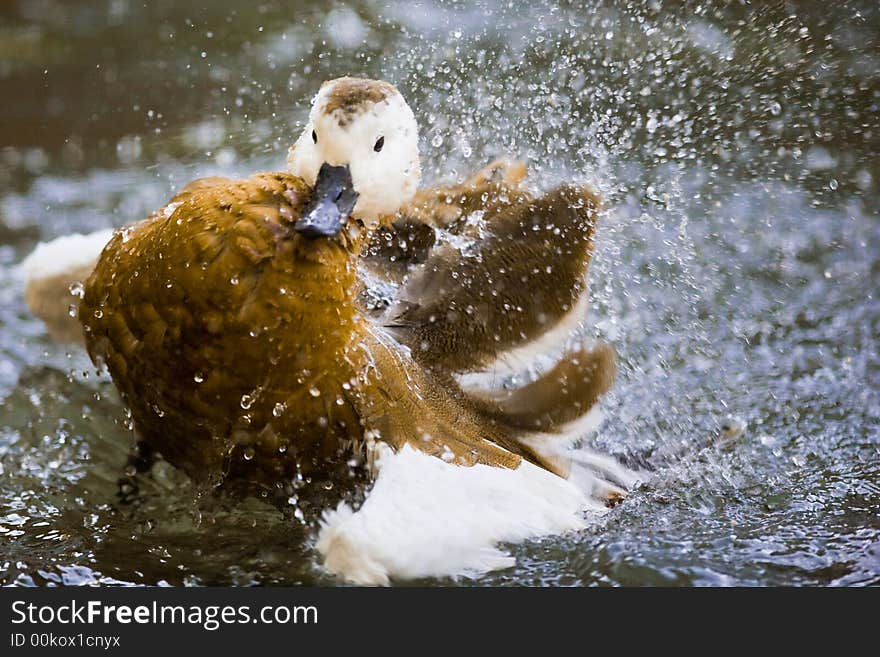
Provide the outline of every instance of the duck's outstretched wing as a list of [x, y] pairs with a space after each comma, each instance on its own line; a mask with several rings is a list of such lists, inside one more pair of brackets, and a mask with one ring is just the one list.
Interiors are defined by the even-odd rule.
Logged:
[[386, 443], [398, 452], [406, 443], [418, 450], [461, 465], [481, 464], [511, 468], [518, 467], [522, 456], [505, 448], [506, 438], [501, 427], [484, 422], [478, 411], [470, 409], [455, 397], [455, 386], [444, 385], [413, 362], [408, 352], [380, 329], [372, 327], [361, 343], [361, 347], [367, 350], [372, 363], [365, 388], [370, 393], [356, 395], [355, 402], [367, 441], [376, 440]]
[[[357, 394], [355, 402], [367, 442], [380, 441], [399, 451], [405, 445], [456, 464], [468, 466], [478, 464], [517, 469], [523, 459], [565, 478], [569, 475], [572, 463], [571, 447], [581, 436], [580, 418], [586, 415], [599, 395], [606, 391], [614, 375], [614, 355], [610, 348], [603, 346], [577, 352], [531, 385], [495, 398], [475, 396], [460, 389], [452, 378], [439, 372], [428, 372], [413, 361], [409, 353], [380, 329], [372, 327], [359, 344], [369, 352], [372, 365], [364, 389], [370, 394]], [[609, 493], [624, 494], [612, 467], [595, 466], [596, 475], [607, 484]]]
[[487, 202], [492, 206], [500, 197], [521, 198], [525, 194], [518, 188], [526, 173], [525, 163], [500, 157], [459, 184], [436, 186], [419, 190], [414, 199], [392, 217], [387, 217], [364, 245], [361, 261], [369, 270], [372, 275], [400, 282], [411, 267], [426, 262], [437, 241], [437, 228], [457, 234], [465, 227], [464, 219], [470, 214], [483, 209]]
[[435, 249], [426, 262], [413, 272], [387, 315], [386, 324], [399, 340], [411, 347], [415, 360], [429, 367], [454, 372], [476, 370], [492, 362], [502, 352], [535, 340], [560, 323], [569, 313], [586, 289], [586, 276], [600, 204], [596, 195], [586, 187], [562, 186], [535, 200], [524, 194], [483, 204], [481, 221], [465, 226], [464, 231], [482, 232], [482, 236], [460, 245], [450, 241]]

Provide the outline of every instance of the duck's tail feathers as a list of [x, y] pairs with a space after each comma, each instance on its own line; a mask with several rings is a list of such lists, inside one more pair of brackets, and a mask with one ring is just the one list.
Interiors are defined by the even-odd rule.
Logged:
[[113, 235], [112, 228], [88, 234], [76, 234], [64, 236], [48, 242], [40, 243], [22, 263], [21, 268], [25, 279], [24, 290], [25, 301], [32, 313], [43, 321], [52, 337], [61, 342], [82, 343], [83, 339], [81, 326], [75, 315], [75, 308], [78, 303], [77, 284], [84, 282], [92, 271], [104, 247]]
[[592, 346], [585, 346], [566, 354], [549, 370], [535, 380], [520, 387], [473, 394], [482, 395], [487, 404], [491, 404], [504, 422], [518, 428], [536, 431], [553, 431], [578, 419], [591, 410], [602, 395], [610, 389], [616, 375], [616, 362], [614, 349], [606, 343], [599, 342]]
[[567, 353], [550, 369], [534, 381], [517, 388], [486, 391], [469, 390], [466, 394], [473, 408], [492, 423], [504, 427], [514, 445], [504, 445], [547, 469], [566, 477], [570, 471], [570, 457], [572, 445], [597, 426], [601, 419], [597, 403], [601, 397], [612, 385], [616, 371], [615, 352], [610, 345], [600, 342]]

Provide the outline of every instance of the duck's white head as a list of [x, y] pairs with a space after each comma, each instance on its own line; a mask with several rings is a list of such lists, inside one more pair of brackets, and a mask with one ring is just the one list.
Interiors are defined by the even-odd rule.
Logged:
[[381, 216], [393, 214], [415, 195], [421, 176], [418, 148], [418, 127], [413, 113], [397, 89], [387, 82], [346, 77], [324, 83], [314, 100], [308, 123], [288, 154], [288, 167], [291, 173], [302, 178], [315, 189], [315, 197], [307, 213], [297, 224], [297, 229], [309, 236], [331, 236], [339, 232], [350, 215], [372, 228]]

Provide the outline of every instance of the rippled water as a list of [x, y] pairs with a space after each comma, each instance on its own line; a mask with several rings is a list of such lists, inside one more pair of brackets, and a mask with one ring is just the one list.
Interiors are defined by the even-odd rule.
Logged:
[[[880, 304], [875, 296], [880, 273], [880, 164], [880, 15], [874, 3], [804, 3], [748, 8], [709, 3], [542, 3], [530, 8], [459, 3], [359, 2], [347, 5], [215, 2], [207, 9], [161, 2], [20, 0], [0, 10], [0, 236], [0, 579], [7, 584], [168, 584], [333, 583], [315, 568], [311, 529], [265, 501], [224, 499], [196, 490], [163, 461], [151, 468], [129, 457], [133, 438], [111, 383], [97, 377], [84, 355], [52, 343], [24, 306], [18, 264], [39, 239], [129, 223], [162, 204], [178, 186], [199, 175], [280, 168], [320, 81], [346, 73], [382, 77], [398, 83], [420, 120], [428, 179], [453, 178], [502, 153], [528, 158], [537, 188], [562, 179], [587, 180], [601, 189], [608, 202], [591, 273], [593, 331], [618, 347], [621, 375], [606, 405], [607, 421], [593, 442], [625, 460], [654, 470], [654, 478], [586, 532], [514, 546], [518, 566], [477, 579], [485, 584], [880, 584]], [[746, 427], [729, 439], [723, 425]]]

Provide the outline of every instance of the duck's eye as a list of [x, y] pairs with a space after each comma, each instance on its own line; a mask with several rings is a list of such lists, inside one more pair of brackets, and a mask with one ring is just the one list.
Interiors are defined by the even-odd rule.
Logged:
[[317, 135], [314, 129], [312, 132], [312, 135], [313, 143], [317, 143]]
[[384, 136], [380, 136], [380, 137], [376, 142], [374, 146], [374, 151], [379, 153], [382, 149], [384, 145]]

